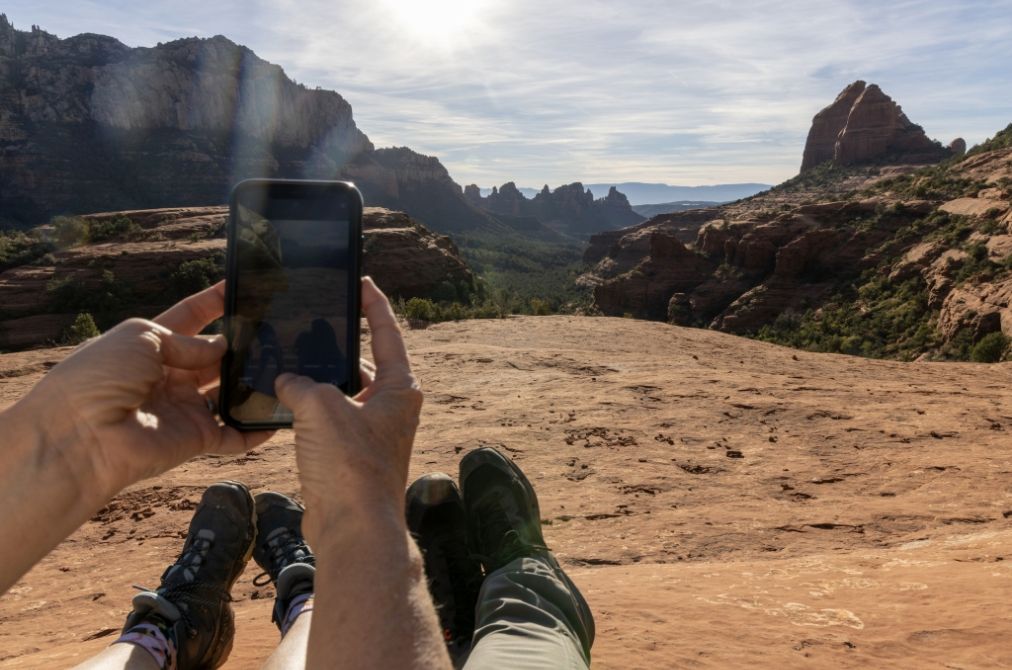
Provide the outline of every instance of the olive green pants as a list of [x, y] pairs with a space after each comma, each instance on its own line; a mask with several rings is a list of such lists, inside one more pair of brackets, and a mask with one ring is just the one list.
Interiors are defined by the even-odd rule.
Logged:
[[590, 664], [590, 651], [595, 632], [593, 617], [586, 601], [552, 556], [548, 555], [519, 558], [487, 576], [481, 589], [476, 612], [476, 626], [470, 653], [463, 666], [467, 670], [586, 670]]

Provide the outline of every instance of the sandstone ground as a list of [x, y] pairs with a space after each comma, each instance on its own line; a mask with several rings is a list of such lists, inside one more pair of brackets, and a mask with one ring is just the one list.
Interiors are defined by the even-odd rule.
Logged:
[[[857, 667], [976, 668], [1012, 666], [1012, 510], [1010, 449], [1012, 366], [891, 362], [799, 352], [714, 332], [622, 319], [566, 317], [532, 317], [442, 324], [408, 332], [408, 344], [427, 395], [411, 476], [435, 470], [454, 472], [461, 454], [480, 445], [495, 445], [515, 458], [539, 491], [547, 538], [595, 610], [598, 627], [593, 663], [597, 668]], [[204, 457], [126, 490], [0, 599], [0, 668], [64, 668], [107, 646], [123, 621], [135, 583], [154, 586], [166, 563], [174, 559], [193, 507], [205, 485], [224, 478], [240, 479], [254, 490], [298, 491], [291, 432], [280, 432], [270, 443], [242, 457]], [[252, 586], [253, 565], [235, 586], [238, 639], [226, 668], [253, 668], [271, 652], [278, 635], [270, 622], [272, 590]], [[0, 403], [12, 403], [69, 350], [49, 349], [0, 356]]]

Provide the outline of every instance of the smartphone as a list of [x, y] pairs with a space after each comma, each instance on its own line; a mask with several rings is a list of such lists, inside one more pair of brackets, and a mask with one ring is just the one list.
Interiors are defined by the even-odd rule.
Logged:
[[332, 384], [351, 396], [359, 390], [360, 297], [362, 241], [362, 197], [354, 185], [348, 182], [253, 179], [237, 183], [231, 194], [227, 241], [224, 329], [229, 345], [222, 362], [219, 411], [225, 423], [241, 430], [259, 430], [291, 427], [293, 413], [276, 399], [274, 381], [283, 371], [304, 375], [321, 383]]

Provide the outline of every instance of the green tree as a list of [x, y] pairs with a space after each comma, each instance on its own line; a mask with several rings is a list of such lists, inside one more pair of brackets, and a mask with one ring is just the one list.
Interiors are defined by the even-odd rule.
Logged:
[[78, 313], [73, 323], [64, 332], [62, 340], [65, 344], [74, 345], [78, 344], [101, 334], [91, 314], [87, 312]]

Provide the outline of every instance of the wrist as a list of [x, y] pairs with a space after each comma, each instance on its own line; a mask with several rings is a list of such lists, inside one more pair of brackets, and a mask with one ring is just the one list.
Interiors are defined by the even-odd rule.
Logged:
[[47, 412], [39, 396], [29, 395], [0, 414], [0, 432], [4, 437], [5, 446], [0, 452], [0, 506], [5, 512], [0, 518], [0, 536], [6, 540], [16, 539], [12, 545], [5, 548], [4, 560], [0, 562], [0, 594], [7, 589], [49, 551], [87, 520], [105, 503], [114, 491], [94, 480], [95, 460], [88, 456], [89, 441], [76, 434], [72, 423], [53, 416], [57, 411]]
[[355, 504], [339, 503], [333, 500], [320, 498], [307, 494], [304, 499], [306, 510], [303, 520], [303, 531], [316, 551], [324, 547], [344, 549], [354, 546], [366, 546], [374, 544], [388, 544], [408, 535], [403, 505], [384, 500], [361, 500]]
[[36, 387], [2, 414], [3, 434], [25, 451], [40, 473], [57, 479], [83, 503], [102, 505], [123, 487], [108, 476], [103, 476], [97, 464], [97, 444], [95, 439], [60, 402], [50, 402]]

